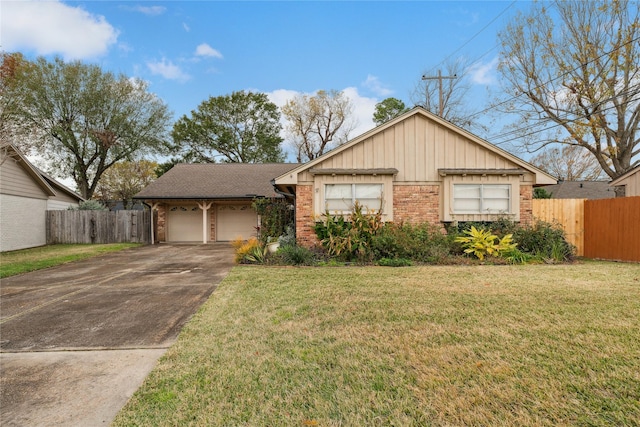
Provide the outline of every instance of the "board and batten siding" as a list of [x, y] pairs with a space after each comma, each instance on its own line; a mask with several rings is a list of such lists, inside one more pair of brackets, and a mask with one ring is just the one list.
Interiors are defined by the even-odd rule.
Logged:
[[[359, 143], [328, 158], [324, 161], [314, 166], [314, 168], [344, 169], [395, 168], [399, 171], [394, 180], [396, 184], [401, 183], [413, 184], [418, 183], [437, 183], [442, 181], [437, 169], [444, 168], [469, 169], [514, 169], [520, 166], [442, 125], [419, 115], [415, 115], [364, 140]], [[307, 170], [302, 171], [297, 183], [313, 183], [313, 177]], [[533, 175], [528, 173], [527, 182], [533, 182]]]
[[640, 170], [636, 171], [636, 172], [620, 182], [620, 185], [625, 185], [625, 197], [640, 196]]

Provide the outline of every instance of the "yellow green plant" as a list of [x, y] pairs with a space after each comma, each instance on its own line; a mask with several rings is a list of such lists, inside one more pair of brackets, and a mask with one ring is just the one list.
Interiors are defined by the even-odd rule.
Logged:
[[501, 240], [489, 230], [479, 229], [472, 226], [470, 230], [465, 230], [464, 233], [469, 235], [457, 237], [454, 241], [461, 243], [465, 253], [474, 255], [481, 260], [488, 256], [499, 256], [504, 253], [511, 251], [516, 248], [517, 243], [512, 243], [512, 234], [507, 234]]
[[235, 239], [231, 243], [235, 250], [235, 259], [236, 263], [240, 263], [245, 260], [253, 254], [254, 254], [261, 249], [260, 243], [257, 238], [253, 237], [245, 241], [241, 238]]

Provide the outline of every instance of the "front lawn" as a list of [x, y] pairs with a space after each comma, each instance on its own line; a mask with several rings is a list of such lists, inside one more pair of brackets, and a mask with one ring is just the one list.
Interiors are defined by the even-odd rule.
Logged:
[[118, 243], [114, 244], [67, 244], [51, 245], [8, 252], [0, 253], [0, 278], [7, 277], [31, 271], [33, 271], [100, 255], [105, 253], [117, 251], [128, 248], [140, 246], [140, 244], [128, 243]]
[[638, 425], [640, 415], [640, 265], [595, 262], [568, 265], [488, 266], [435, 266], [400, 268], [368, 267], [338, 268], [236, 267], [212, 295], [115, 420], [115, 426], [147, 425], [248, 426], [377, 426], [564, 425], [623, 426]]

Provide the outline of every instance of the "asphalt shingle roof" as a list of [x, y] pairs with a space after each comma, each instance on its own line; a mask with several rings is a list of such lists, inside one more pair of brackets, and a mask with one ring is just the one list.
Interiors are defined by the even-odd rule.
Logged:
[[541, 187], [551, 194], [553, 199], [603, 199], [616, 197], [614, 189], [610, 187], [608, 182], [604, 181], [564, 181], [557, 184]]
[[287, 163], [253, 164], [237, 163], [222, 163], [218, 164], [177, 164], [171, 169], [136, 195], [135, 198], [142, 199], [203, 199], [250, 198], [257, 196], [271, 197], [276, 195], [271, 184], [271, 180], [299, 166], [299, 164]]

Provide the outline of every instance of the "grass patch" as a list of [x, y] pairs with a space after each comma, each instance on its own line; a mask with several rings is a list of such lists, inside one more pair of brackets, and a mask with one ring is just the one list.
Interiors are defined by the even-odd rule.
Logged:
[[140, 246], [140, 244], [128, 243], [117, 243], [115, 244], [66, 244], [52, 245], [9, 252], [0, 253], [0, 278], [2, 278], [50, 267], [70, 262], [93, 257], [106, 253], [125, 249]]
[[640, 410], [640, 265], [596, 262], [568, 265], [407, 267], [399, 270], [380, 267], [323, 268], [236, 267], [182, 332], [176, 344], [166, 354], [115, 420], [115, 425], [307, 426], [396, 425], [408, 426], [527, 425], [560, 425], [623, 426], [638, 425]]

